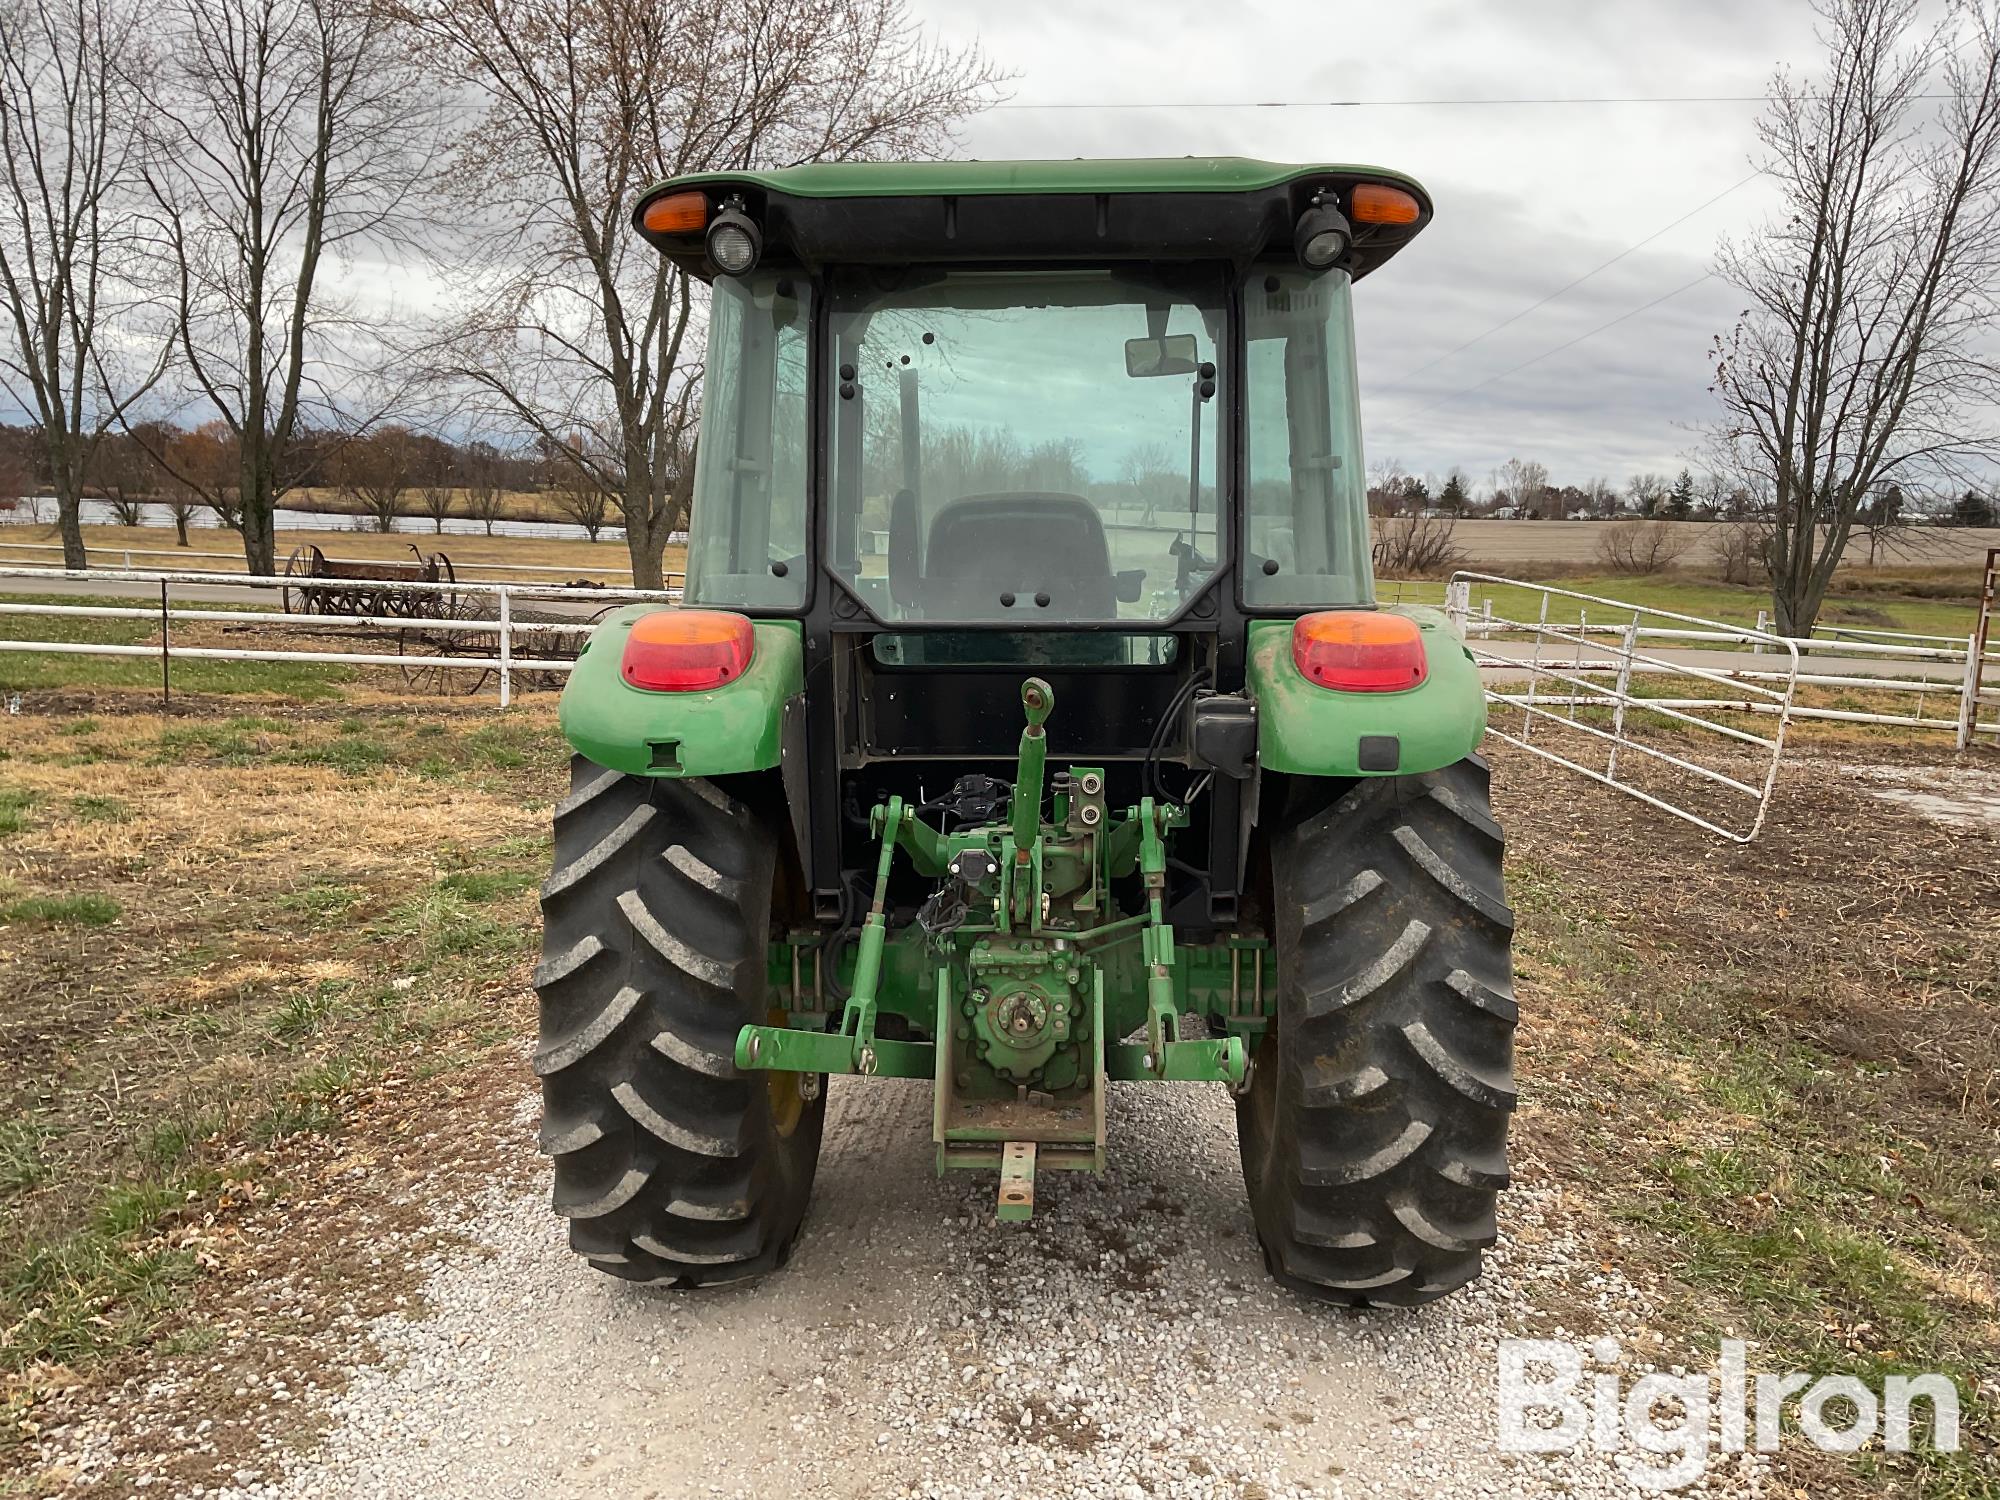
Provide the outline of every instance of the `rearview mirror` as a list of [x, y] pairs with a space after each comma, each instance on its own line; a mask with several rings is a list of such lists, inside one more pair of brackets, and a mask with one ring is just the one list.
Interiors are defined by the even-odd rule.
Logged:
[[1199, 365], [1196, 337], [1192, 333], [1155, 338], [1136, 338], [1125, 342], [1125, 363], [1128, 376], [1139, 377], [1186, 375], [1194, 373]]
[[1138, 602], [1141, 597], [1146, 574], [1144, 569], [1122, 570], [1114, 574], [1114, 596], [1117, 601], [1124, 603]]

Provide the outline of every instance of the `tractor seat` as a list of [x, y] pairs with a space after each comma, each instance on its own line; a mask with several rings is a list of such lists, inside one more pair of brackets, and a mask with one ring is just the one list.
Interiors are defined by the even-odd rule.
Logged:
[[1095, 507], [1078, 495], [1059, 493], [1010, 492], [962, 497], [943, 506], [931, 521], [924, 573], [927, 612], [932, 618], [989, 617], [999, 609], [998, 594], [1009, 591], [1030, 599], [1040, 590], [1050, 594], [1050, 613], [1071, 619], [1110, 619], [1116, 616], [1115, 582], [1103, 523]]

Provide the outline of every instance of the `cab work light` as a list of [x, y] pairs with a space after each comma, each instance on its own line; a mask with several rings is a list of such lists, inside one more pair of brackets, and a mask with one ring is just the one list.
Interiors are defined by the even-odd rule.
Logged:
[[1359, 183], [1352, 189], [1350, 205], [1352, 219], [1358, 223], [1381, 225], [1408, 225], [1416, 222], [1422, 211], [1416, 196], [1403, 189], [1380, 183]]
[[754, 649], [754, 627], [748, 618], [733, 613], [700, 610], [664, 609], [641, 616], [632, 626], [623, 651], [621, 670], [625, 682], [643, 690], [667, 692], [696, 691], [719, 687], [737, 679], [748, 669]]
[[1316, 195], [1295, 226], [1294, 247], [1299, 260], [1310, 270], [1318, 271], [1332, 265], [1345, 255], [1352, 241], [1352, 232], [1348, 221], [1328, 199], [1328, 194], [1323, 192]]
[[667, 195], [654, 200], [645, 206], [642, 217], [644, 228], [651, 233], [672, 235], [695, 234], [703, 230], [707, 223], [708, 209], [706, 197], [698, 190]]
[[1356, 692], [1392, 692], [1415, 688], [1427, 678], [1427, 659], [1418, 624], [1407, 617], [1380, 612], [1344, 610], [1308, 614], [1296, 620], [1292, 640], [1293, 658], [1301, 673], [1317, 685], [1334, 690]]
[[748, 216], [741, 199], [733, 197], [725, 203], [708, 229], [706, 247], [709, 260], [721, 273], [734, 276], [745, 274], [757, 265], [762, 247], [762, 235], [755, 222]]

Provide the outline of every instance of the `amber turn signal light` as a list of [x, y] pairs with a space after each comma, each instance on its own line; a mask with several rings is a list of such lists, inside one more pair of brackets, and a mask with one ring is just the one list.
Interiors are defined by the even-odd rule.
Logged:
[[1379, 183], [1362, 183], [1353, 187], [1350, 204], [1351, 218], [1358, 223], [1399, 226], [1415, 223], [1422, 213], [1417, 197], [1403, 189]]
[[750, 664], [754, 646], [754, 627], [748, 617], [720, 611], [665, 609], [643, 615], [633, 624], [624, 647], [621, 669], [625, 682], [639, 689], [667, 692], [696, 691], [720, 687], [742, 676]]
[[645, 229], [653, 233], [671, 235], [695, 234], [701, 232], [707, 224], [708, 207], [705, 195], [698, 191], [663, 196], [647, 204], [643, 211], [642, 222]]
[[1296, 620], [1292, 641], [1293, 657], [1301, 673], [1317, 685], [1334, 690], [1354, 692], [1400, 692], [1420, 685], [1427, 678], [1427, 659], [1418, 624], [1407, 617], [1374, 611], [1345, 610], [1313, 613]]

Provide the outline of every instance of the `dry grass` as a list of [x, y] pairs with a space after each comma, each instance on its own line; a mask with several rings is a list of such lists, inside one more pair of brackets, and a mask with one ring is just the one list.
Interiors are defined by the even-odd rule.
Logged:
[[354, 1274], [370, 1243], [351, 1213], [388, 1214], [387, 1195], [338, 1193], [321, 1243], [315, 1220], [299, 1221], [285, 1246], [245, 1228], [270, 1206], [310, 1196], [318, 1162], [353, 1152], [365, 1121], [407, 1144], [411, 1121], [461, 1089], [454, 1076], [511, 1073], [528, 1026], [524, 985], [536, 926], [532, 891], [545, 866], [547, 807], [561, 787], [566, 760], [548, 710], [441, 712], [435, 704], [386, 706], [371, 718], [301, 709], [280, 720], [183, 706], [180, 718], [118, 713], [118, 700], [11, 720], [0, 768], [0, 870], [0, 1057], [0, 1199], [8, 1224], [0, 1261], [0, 1472], [51, 1401], [79, 1401], [198, 1330], [262, 1256]]
[[[1876, 1384], [1885, 1373], [1948, 1369], [1966, 1394], [1967, 1453], [1889, 1466], [1879, 1455], [1862, 1461], [1867, 1487], [1942, 1496], [1990, 1496], [2000, 1437], [2000, 1389], [1989, 1380], [2000, 1354], [2000, 905], [2000, 827], [1932, 821], [1870, 791], [1884, 781], [1928, 785], [1939, 773], [1913, 754], [1832, 747], [1788, 761], [1770, 822], [1756, 844], [1736, 848], [1519, 752], [1500, 747], [1497, 802], [1510, 827], [1510, 894], [1518, 913], [1526, 1145], [1612, 1217], [1620, 1257], [1674, 1278], [1696, 1343], [1710, 1350], [1725, 1327], [1759, 1340], [1760, 1367], [1850, 1371]], [[2000, 767], [1987, 758], [1963, 774], [2000, 790]], [[1802, 1471], [1793, 1481], [1827, 1492]]]

